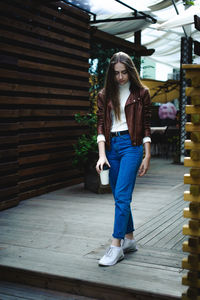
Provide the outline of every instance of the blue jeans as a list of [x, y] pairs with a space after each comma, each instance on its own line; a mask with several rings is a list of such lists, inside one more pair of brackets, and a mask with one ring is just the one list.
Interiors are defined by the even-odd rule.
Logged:
[[136, 176], [143, 157], [143, 145], [137, 146], [133, 146], [131, 142], [130, 135], [126, 134], [127, 135], [123, 135], [111, 138], [111, 147], [109, 151], [106, 151], [107, 158], [111, 166], [109, 175], [110, 179], [110, 183], [112, 190], [115, 202], [115, 217], [114, 224], [113, 237], [119, 239], [123, 239], [125, 235], [134, 231], [134, 227], [132, 215], [131, 211], [131, 207], [132, 195], [136, 179]]

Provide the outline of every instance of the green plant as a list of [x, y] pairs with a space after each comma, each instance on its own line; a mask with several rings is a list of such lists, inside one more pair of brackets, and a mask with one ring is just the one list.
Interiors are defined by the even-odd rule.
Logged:
[[192, 1], [188, 0], [183, 0], [184, 5], [194, 5], [194, 2], [195, 0]]
[[75, 119], [80, 125], [85, 126], [89, 129], [87, 134], [82, 134], [78, 140], [76, 144], [74, 144], [75, 155], [73, 160], [73, 164], [77, 167], [82, 170], [84, 170], [87, 168], [93, 167], [96, 162], [98, 153], [97, 138], [97, 132], [96, 127], [97, 119], [96, 114], [92, 113], [89, 113], [83, 116], [82, 117], [79, 113], [75, 115]]

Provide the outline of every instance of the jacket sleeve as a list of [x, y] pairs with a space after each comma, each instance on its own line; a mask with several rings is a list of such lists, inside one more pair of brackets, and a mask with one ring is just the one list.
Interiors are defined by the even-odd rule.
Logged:
[[144, 137], [151, 137], [150, 121], [151, 117], [151, 100], [149, 90], [146, 88], [144, 92], [143, 101], [144, 105], [143, 118], [144, 133]]
[[97, 101], [97, 109], [98, 107], [97, 112], [97, 133], [98, 135], [101, 134], [105, 135], [104, 118], [104, 97], [102, 92], [101, 90], [98, 94]]

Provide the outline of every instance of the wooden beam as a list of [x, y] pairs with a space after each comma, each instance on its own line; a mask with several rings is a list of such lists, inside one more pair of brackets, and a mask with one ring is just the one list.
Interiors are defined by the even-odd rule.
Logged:
[[194, 41], [194, 54], [199, 55], [200, 57], [200, 42], [196, 41]]
[[134, 40], [136, 45], [141, 45], [141, 30], [140, 30], [134, 33]]
[[200, 31], [200, 17], [199, 17], [196, 15], [194, 15], [194, 18], [195, 28]]
[[120, 38], [118, 37], [102, 31], [93, 26], [91, 28], [90, 26], [91, 40], [91, 44], [93, 40], [94, 41], [98, 41], [108, 46], [114, 46], [119, 47], [123, 50], [127, 51], [128, 52], [135, 52], [136, 55], [141, 56], [149, 56], [153, 54], [155, 50], [156, 49], [147, 49], [145, 46], [139, 45], [136, 44]]

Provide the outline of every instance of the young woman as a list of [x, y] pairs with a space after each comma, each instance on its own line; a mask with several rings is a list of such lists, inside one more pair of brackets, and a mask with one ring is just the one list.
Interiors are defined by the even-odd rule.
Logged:
[[[132, 60], [126, 53], [118, 52], [112, 56], [108, 69], [104, 89], [99, 92], [98, 97], [98, 122], [97, 127], [98, 131], [98, 135], [97, 139], [99, 151], [99, 158], [96, 165], [96, 169], [99, 175], [105, 163], [110, 167], [109, 178], [115, 202], [115, 216], [112, 242], [110, 247], [99, 261], [99, 265], [108, 266], [113, 265], [124, 258], [124, 253], [137, 250], [136, 242], [133, 235], [134, 227], [130, 204], [132, 200], [132, 195], [135, 183], [137, 171], [141, 177], [146, 173], [149, 167], [150, 159], [150, 97], [148, 89], [144, 87], [140, 80], [139, 75]], [[143, 156], [143, 144], [145, 153]]]

